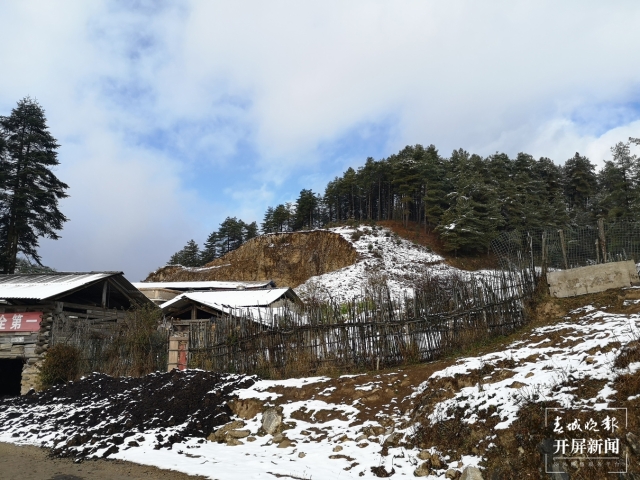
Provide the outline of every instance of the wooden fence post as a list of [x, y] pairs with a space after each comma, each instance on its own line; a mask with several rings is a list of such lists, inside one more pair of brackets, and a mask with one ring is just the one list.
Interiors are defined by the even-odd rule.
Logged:
[[598, 219], [598, 231], [601, 250], [602, 248], [603, 263], [607, 263], [607, 249], [605, 232], [604, 227], [604, 220], [602, 217]]
[[564, 233], [562, 229], [559, 229], [558, 231], [560, 238], [561, 245], [563, 256], [565, 267], [565, 269], [569, 269], [568, 261], [567, 256], [566, 245], [565, 240]]
[[541, 271], [542, 277], [546, 279], [547, 271], [547, 234], [546, 230], [542, 232], [541, 258], [542, 256], [541, 263], [542, 263], [541, 267]]

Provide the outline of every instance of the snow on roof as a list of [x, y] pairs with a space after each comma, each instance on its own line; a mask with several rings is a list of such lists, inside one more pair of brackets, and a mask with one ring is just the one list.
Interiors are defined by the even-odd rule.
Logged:
[[0, 275], [0, 298], [5, 299], [28, 299], [45, 300], [112, 276], [122, 274], [122, 272], [103, 272], [73, 273], [63, 272], [61, 273], [35, 274], [22, 274]]
[[191, 300], [218, 310], [225, 310], [229, 308], [260, 307], [265, 307], [270, 305], [278, 300], [289, 292], [295, 295], [290, 288], [278, 288], [274, 289], [227, 291], [191, 292], [182, 294], [171, 300], [159, 306], [164, 310], [187, 300]]
[[172, 282], [137, 282], [132, 284], [140, 290], [157, 289], [190, 290], [212, 290], [216, 289], [220, 290], [247, 289], [252, 289], [267, 288], [274, 283], [270, 280], [268, 281], [194, 281]]

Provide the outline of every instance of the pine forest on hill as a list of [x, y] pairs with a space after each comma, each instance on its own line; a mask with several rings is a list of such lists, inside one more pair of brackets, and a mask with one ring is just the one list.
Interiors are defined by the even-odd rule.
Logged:
[[[537, 160], [527, 153], [519, 153], [514, 159], [500, 152], [486, 157], [455, 149], [448, 158], [441, 155], [435, 146], [407, 146], [399, 152], [381, 160], [367, 159], [364, 165], [355, 170], [350, 167], [342, 175], [329, 182], [323, 195], [303, 188], [296, 202], [267, 207], [261, 227], [262, 233], [290, 232], [352, 221], [401, 221], [405, 226], [411, 223], [437, 235], [446, 251], [473, 255], [487, 252], [491, 241], [502, 231], [525, 230], [546, 227], [589, 224], [602, 217], [609, 221], [637, 218], [640, 211], [640, 160], [631, 150], [634, 145], [640, 145], [640, 139], [630, 138], [628, 142], [620, 142], [611, 148], [611, 157], [599, 171], [588, 158], [577, 153], [560, 166], [545, 156]], [[256, 221], [249, 224], [229, 216], [208, 238], [201, 251], [193, 239], [181, 250], [173, 255], [168, 263], [192, 267], [202, 266], [236, 248], [259, 233]]]

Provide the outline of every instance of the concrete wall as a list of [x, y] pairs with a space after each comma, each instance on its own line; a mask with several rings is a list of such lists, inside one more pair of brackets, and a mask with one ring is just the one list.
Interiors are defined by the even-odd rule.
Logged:
[[627, 287], [640, 284], [640, 279], [634, 262], [629, 260], [624, 262], [616, 262], [552, 272], [547, 273], [550, 294], [555, 297], [570, 297], [592, 293], [602, 292], [609, 289]]

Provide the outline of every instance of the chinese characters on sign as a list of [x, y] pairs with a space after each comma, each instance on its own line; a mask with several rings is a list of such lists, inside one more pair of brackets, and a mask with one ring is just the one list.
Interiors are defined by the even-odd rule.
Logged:
[[596, 411], [564, 411], [563, 409], [549, 408], [546, 411], [546, 425], [551, 426], [554, 436], [550, 459], [545, 454], [545, 462], [549, 468], [548, 460], [552, 461], [552, 470], [547, 469], [548, 473], [559, 473], [564, 464], [576, 467], [593, 466], [610, 466], [610, 473], [626, 473], [627, 458], [622, 456], [620, 440], [627, 423], [627, 410], [623, 408], [608, 408]]
[[8, 313], [0, 314], [0, 333], [23, 332], [34, 332], [39, 331], [42, 318], [42, 312], [21, 312], [19, 313]]

